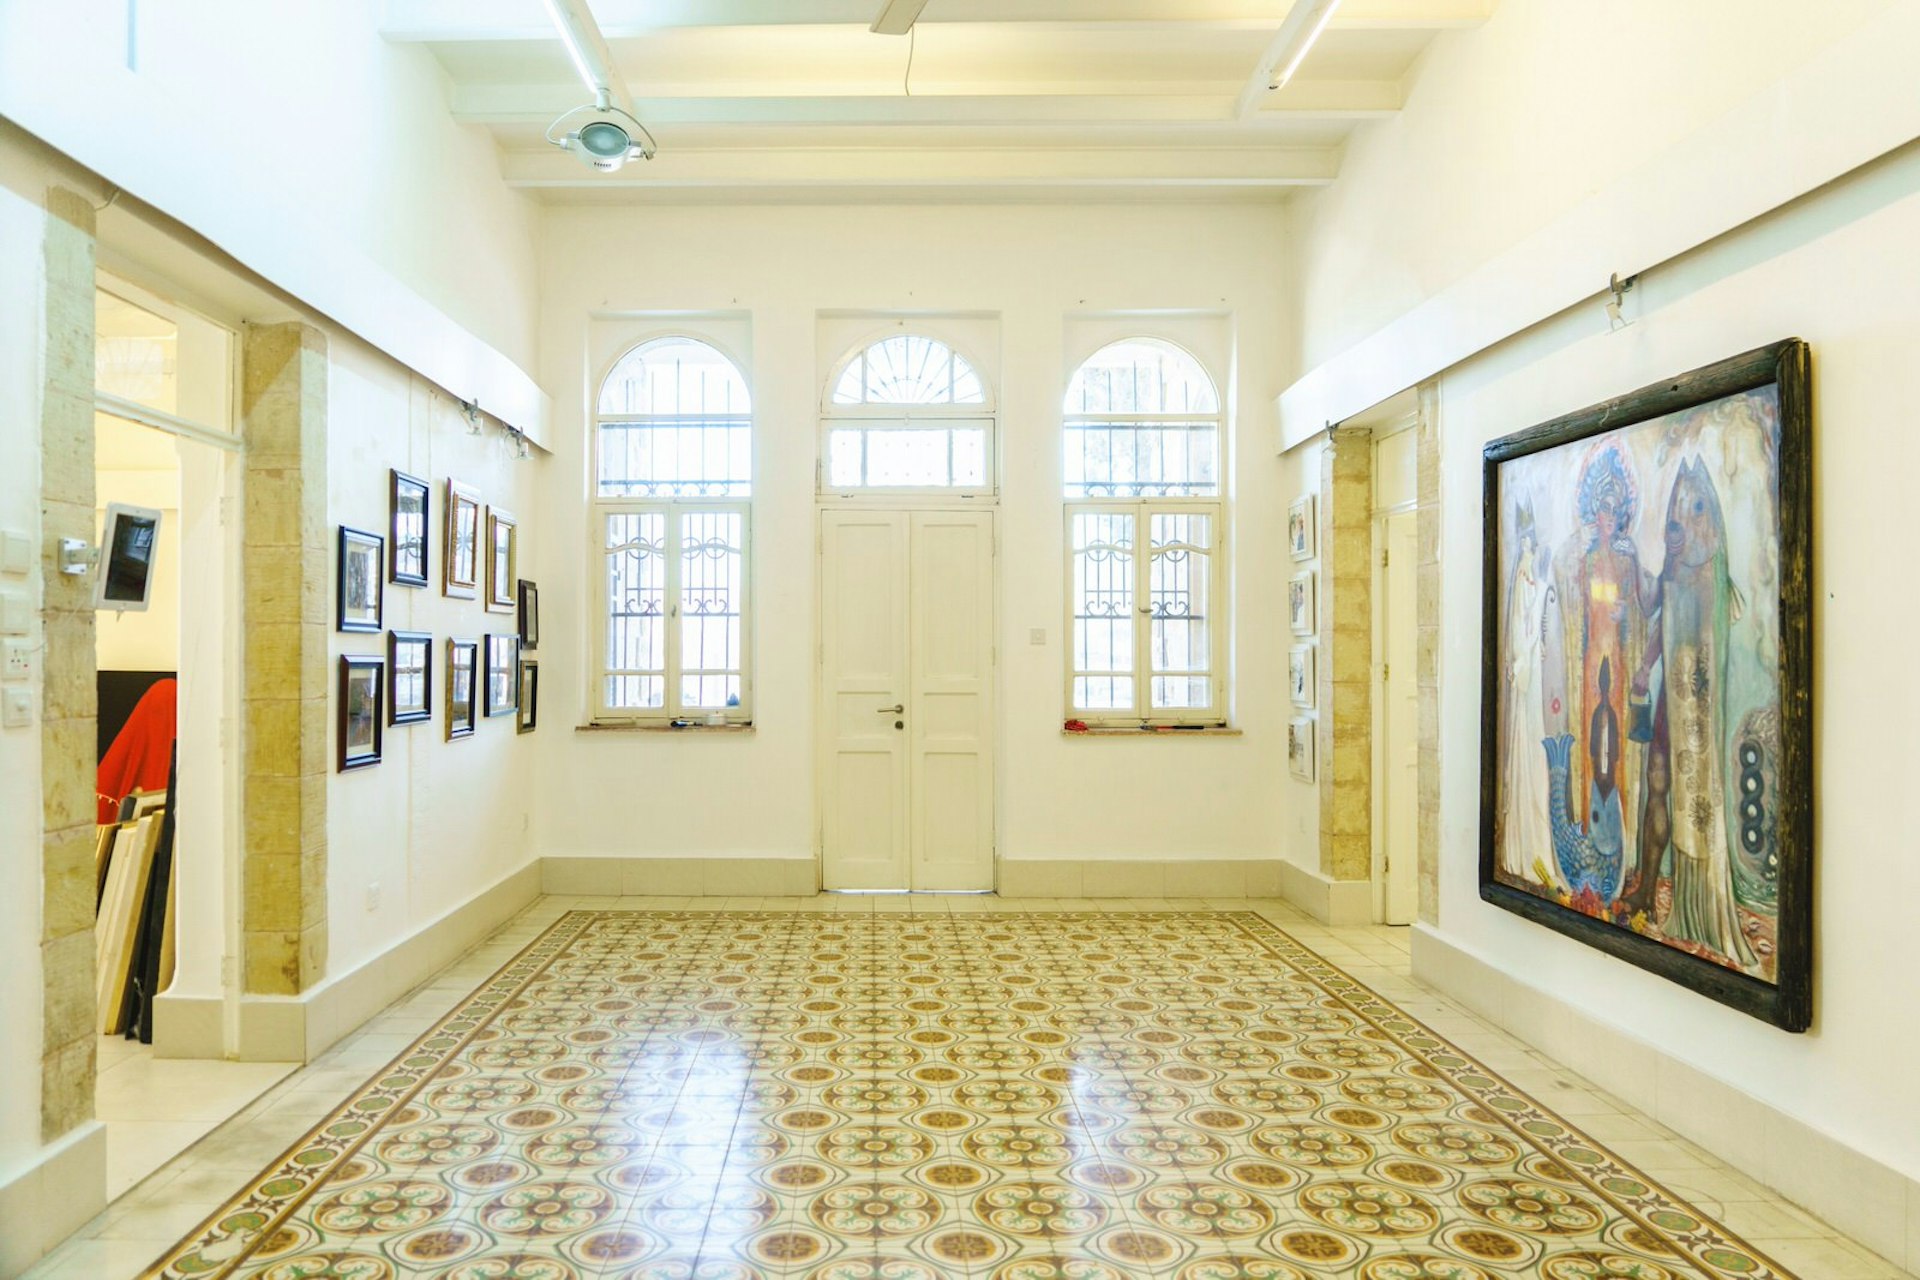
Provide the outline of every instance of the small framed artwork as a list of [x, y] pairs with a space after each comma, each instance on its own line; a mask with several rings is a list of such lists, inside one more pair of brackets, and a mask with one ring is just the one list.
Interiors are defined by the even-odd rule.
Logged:
[[476, 725], [477, 701], [478, 641], [449, 638], [447, 642], [446, 737], [449, 741], [473, 735]]
[[488, 507], [486, 523], [487, 578], [486, 609], [490, 612], [514, 612], [517, 606], [515, 591], [517, 564], [517, 522], [512, 514], [497, 507]]
[[539, 642], [539, 619], [537, 586], [531, 581], [520, 578], [517, 583], [518, 615], [518, 636], [521, 650], [537, 650]]
[[1789, 1032], [1806, 1031], [1812, 1018], [1814, 851], [1812, 408], [1808, 344], [1790, 339], [1690, 371], [1492, 442], [1483, 449], [1484, 519], [1480, 897]]
[[379, 657], [344, 655], [340, 659], [337, 729], [338, 749], [338, 770], [342, 772], [378, 764], [382, 757], [382, 734], [385, 662]]
[[539, 668], [537, 660], [522, 658], [519, 667], [519, 687], [517, 731], [524, 734], [534, 731], [537, 727], [538, 701], [538, 676]]
[[395, 584], [416, 587], [428, 586], [428, 526], [430, 491], [427, 482], [394, 469], [390, 471], [389, 578]]
[[1309, 493], [1289, 505], [1287, 529], [1289, 551], [1292, 559], [1296, 561], [1311, 559], [1316, 553], [1314, 513], [1314, 497]]
[[380, 535], [341, 525], [338, 532], [337, 579], [337, 630], [344, 632], [379, 632], [382, 626], [384, 541]]
[[489, 633], [485, 637], [485, 682], [484, 715], [491, 718], [516, 712], [518, 699], [518, 644], [515, 636]]
[[388, 636], [388, 684], [389, 724], [406, 725], [424, 722], [431, 719], [432, 657], [432, 637], [428, 633], [389, 631]]
[[1289, 581], [1287, 598], [1290, 629], [1294, 635], [1312, 635], [1316, 629], [1315, 604], [1315, 575], [1311, 570], [1297, 574]]
[[1287, 738], [1287, 755], [1290, 773], [1297, 779], [1309, 782], [1314, 781], [1315, 747], [1315, 722], [1312, 718], [1298, 717], [1289, 720]]
[[1308, 645], [1297, 645], [1290, 648], [1288, 662], [1288, 675], [1290, 696], [1293, 703], [1305, 707], [1312, 707], [1315, 699], [1315, 649]]
[[443, 554], [443, 594], [450, 597], [471, 599], [479, 595], [481, 506], [477, 490], [449, 478], [446, 482], [446, 509]]

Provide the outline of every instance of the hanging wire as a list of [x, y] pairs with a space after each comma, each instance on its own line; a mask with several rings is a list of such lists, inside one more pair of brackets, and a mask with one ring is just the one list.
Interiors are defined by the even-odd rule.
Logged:
[[909, 53], [903, 78], [903, 91], [905, 96], [912, 97], [912, 92], [910, 80], [917, 44], [917, 24], [909, 29]]

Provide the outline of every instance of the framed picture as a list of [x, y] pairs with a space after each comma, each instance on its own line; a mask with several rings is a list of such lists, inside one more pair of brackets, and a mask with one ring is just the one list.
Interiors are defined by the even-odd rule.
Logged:
[[475, 731], [477, 710], [478, 641], [449, 638], [447, 642], [446, 738], [450, 741], [472, 735]]
[[517, 579], [517, 523], [512, 514], [497, 507], [489, 507], [486, 520], [487, 586], [486, 609], [491, 612], [514, 612], [517, 606], [515, 591]]
[[427, 482], [394, 469], [390, 471], [389, 578], [395, 584], [418, 587], [428, 586], [428, 540], [430, 492]]
[[1307, 717], [1295, 717], [1289, 721], [1287, 732], [1287, 756], [1290, 774], [1297, 779], [1309, 782], [1314, 781], [1315, 747], [1315, 720]]
[[1805, 1030], [1811, 1017], [1813, 853], [1810, 402], [1808, 346], [1795, 339], [1747, 353], [1507, 437], [1484, 449], [1484, 498], [1481, 897], [1787, 1030]]
[[389, 724], [408, 725], [431, 720], [432, 658], [433, 641], [430, 633], [390, 631], [388, 635], [388, 690]]
[[1313, 571], [1304, 571], [1291, 578], [1288, 585], [1288, 616], [1291, 633], [1298, 635], [1311, 635], [1316, 631], [1314, 576]]
[[344, 632], [378, 632], [382, 629], [384, 540], [378, 535], [342, 525], [338, 531], [337, 576], [337, 630]]
[[1300, 706], [1312, 707], [1315, 700], [1315, 649], [1308, 645], [1297, 645], [1290, 648], [1288, 660], [1288, 675], [1290, 696], [1293, 703]]
[[538, 701], [538, 678], [539, 668], [537, 660], [522, 658], [519, 667], [519, 687], [517, 731], [524, 734], [534, 731], [537, 727]]
[[339, 661], [339, 691], [337, 716], [338, 770], [342, 772], [378, 764], [382, 757], [382, 706], [384, 695], [384, 661], [377, 656], [343, 655]]
[[450, 597], [474, 599], [478, 594], [480, 567], [481, 506], [477, 490], [449, 478], [446, 482], [446, 509], [443, 554], [443, 594]]
[[1316, 537], [1314, 517], [1315, 505], [1314, 497], [1310, 493], [1294, 501], [1288, 508], [1287, 534], [1290, 555], [1293, 560], [1300, 561], [1312, 558], [1316, 553]]
[[513, 713], [518, 706], [518, 645], [515, 636], [489, 633], [485, 637], [485, 661], [484, 716], [491, 717]]
[[539, 642], [539, 615], [537, 586], [531, 581], [521, 578], [517, 583], [518, 615], [518, 637], [522, 650], [537, 650]]

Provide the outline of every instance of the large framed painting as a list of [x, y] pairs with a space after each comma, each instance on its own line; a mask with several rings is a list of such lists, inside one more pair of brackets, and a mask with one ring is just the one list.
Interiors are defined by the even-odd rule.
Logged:
[[1808, 346], [1794, 339], [1744, 354], [1496, 441], [1485, 448], [1481, 897], [1792, 1032], [1811, 1023], [1812, 830], [1811, 429]]

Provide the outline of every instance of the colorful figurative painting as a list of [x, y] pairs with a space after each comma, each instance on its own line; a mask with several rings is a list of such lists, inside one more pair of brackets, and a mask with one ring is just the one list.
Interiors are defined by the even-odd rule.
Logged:
[[1486, 683], [1483, 716], [1482, 895], [1783, 1025], [1806, 1024], [1810, 867], [1809, 685], [1806, 347], [1796, 341], [1755, 352], [1498, 442], [1487, 448]]

